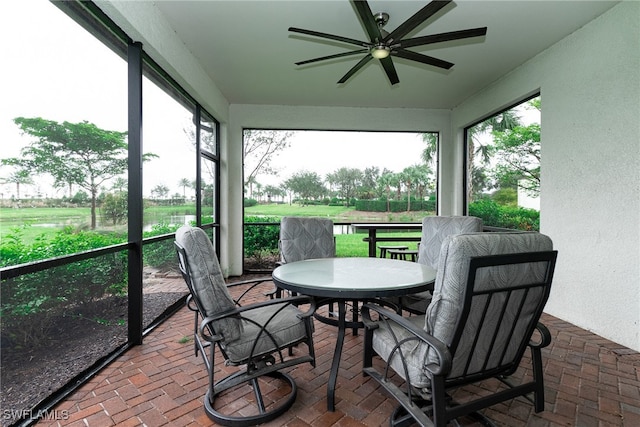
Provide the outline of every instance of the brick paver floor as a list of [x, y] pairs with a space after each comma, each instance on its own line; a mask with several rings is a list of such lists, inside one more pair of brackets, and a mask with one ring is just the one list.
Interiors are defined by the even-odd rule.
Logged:
[[[51, 425], [103, 427], [110, 426], [208, 426], [213, 425], [204, 412], [202, 403], [207, 384], [207, 376], [200, 356], [194, 357], [192, 334], [193, 322], [192, 313], [184, 307], [146, 337], [143, 344], [128, 351], [55, 408], [60, 413], [68, 414], [68, 419], [56, 422], [40, 421], [39, 426]], [[551, 331], [553, 338], [551, 346], [544, 350], [546, 411], [534, 414], [530, 403], [521, 398], [489, 408], [483, 412], [499, 426], [640, 426], [640, 354], [549, 315], [544, 315], [542, 320]], [[290, 370], [299, 387], [297, 401], [291, 409], [268, 426], [372, 426], [387, 425], [394, 403], [371, 379], [362, 376], [362, 336], [347, 335], [339, 373], [335, 413], [326, 410], [326, 384], [335, 342], [336, 328], [316, 321], [315, 342], [317, 366], [301, 365]], [[487, 382], [480, 387], [459, 389], [457, 395], [480, 393], [496, 386]]]

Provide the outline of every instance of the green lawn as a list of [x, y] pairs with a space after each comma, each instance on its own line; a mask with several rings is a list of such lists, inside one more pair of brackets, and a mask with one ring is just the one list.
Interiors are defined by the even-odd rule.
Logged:
[[[339, 257], [368, 257], [368, 243], [363, 241], [363, 238], [368, 235], [365, 233], [359, 233], [355, 234], [346, 234], [336, 235], [336, 255]], [[378, 233], [378, 236], [391, 237], [419, 237], [421, 232], [413, 232], [399, 233]], [[407, 242], [393, 242], [392, 245], [406, 245], [411, 249], [416, 249], [418, 242], [412, 241]], [[382, 241], [380, 244], [384, 244]]]

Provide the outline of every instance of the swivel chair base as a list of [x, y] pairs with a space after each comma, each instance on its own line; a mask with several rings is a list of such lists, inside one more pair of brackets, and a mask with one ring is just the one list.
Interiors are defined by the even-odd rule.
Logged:
[[[294, 404], [297, 394], [297, 387], [293, 378], [287, 374], [276, 371], [277, 372], [267, 373], [262, 377], [271, 377], [289, 384], [291, 389], [288, 396], [282, 398], [280, 402], [274, 407], [268, 410], [265, 407], [258, 382], [261, 377], [255, 378], [246, 384], [252, 387], [255, 395], [255, 403], [258, 413], [254, 415], [242, 416], [236, 416], [224, 414], [214, 408], [215, 394], [211, 399], [211, 394], [208, 390], [204, 400], [205, 412], [210, 419], [218, 424], [233, 427], [243, 427], [259, 425], [273, 420], [281, 415], [285, 412]], [[226, 390], [222, 390], [218, 395]]]

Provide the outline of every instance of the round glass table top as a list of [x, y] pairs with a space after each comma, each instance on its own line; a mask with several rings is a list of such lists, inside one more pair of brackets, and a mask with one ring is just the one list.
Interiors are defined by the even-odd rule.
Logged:
[[428, 266], [413, 262], [380, 258], [335, 258], [313, 259], [285, 264], [276, 268], [273, 272], [274, 282], [280, 287], [307, 295], [343, 298], [363, 298], [402, 295], [430, 289], [435, 279], [436, 271]]

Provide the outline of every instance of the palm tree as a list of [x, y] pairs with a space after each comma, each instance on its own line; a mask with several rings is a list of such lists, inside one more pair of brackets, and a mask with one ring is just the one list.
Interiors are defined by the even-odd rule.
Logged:
[[401, 174], [402, 180], [405, 185], [407, 189], [407, 212], [410, 212], [411, 206], [411, 192], [414, 187], [418, 189], [419, 192], [421, 192], [420, 188], [425, 186], [428, 181], [428, 176], [430, 172], [427, 166], [423, 165], [414, 165], [408, 167], [403, 170]]
[[249, 176], [246, 181], [244, 186], [248, 186], [249, 192], [248, 196], [249, 198], [253, 198], [253, 185], [258, 183], [255, 176]]
[[14, 183], [16, 186], [16, 195], [17, 200], [20, 200], [20, 185], [22, 184], [26, 185], [30, 185], [34, 183], [30, 175], [29, 171], [25, 169], [21, 169], [12, 173], [9, 177], [3, 180], [4, 182], [9, 183]]
[[191, 187], [191, 182], [190, 180], [186, 178], [182, 178], [181, 180], [180, 178], [178, 185], [183, 188], [183, 199], [187, 200], [186, 199], [186, 189], [187, 187]]
[[422, 159], [425, 164], [429, 166], [433, 166], [435, 162], [437, 153], [438, 134], [431, 132], [429, 133], [423, 133], [422, 136], [423, 142], [425, 142], [426, 146], [422, 152]]
[[386, 199], [386, 211], [389, 212], [390, 210], [390, 197], [392, 178], [393, 173], [385, 169], [380, 176], [377, 182], [377, 186], [380, 191], [384, 192]]

